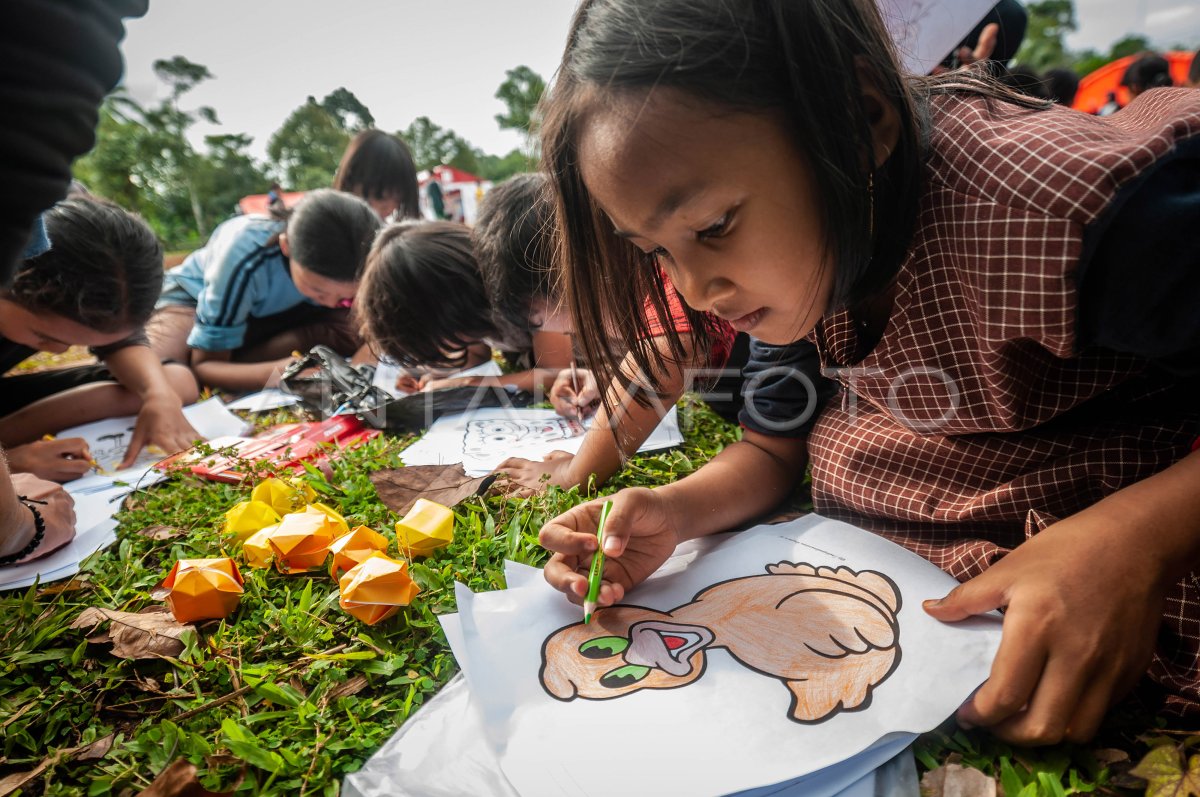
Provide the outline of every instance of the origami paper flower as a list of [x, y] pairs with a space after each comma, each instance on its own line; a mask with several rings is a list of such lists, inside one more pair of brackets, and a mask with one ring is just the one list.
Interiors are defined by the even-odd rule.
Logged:
[[323, 503], [317, 502], [313, 502], [308, 506], [318, 509], [323, 512], [334, 522], [338, 529], [335, 534], [335, 538], [339, 537], [350, 532], [350, 529], [346, 520], [340, 513]]
[[182, 622], [227, 617], [237, 606], [243, 591], [243, 580], [235, 563], [229, 558], [178, 560], [161, 585], [169, 590], [166, 600], [177, 621]]
[[397, 612], [399, 607], [408, 605], [420, 590], [407, 572], [407, 562], [395, 560], [379, 552], [375, 552], [344, 574], [339, 581], [340, 596], [339, 604], [345, 611], [369, 625], [376, 624]]
[[395, 526], [399, 547], [411, 556], [426, 556], [436, 550], [449, 544], [453, 538], [454, 516], [452, 510], [440, 504], [424, 499], [418, 499], [410, 510]]
[[274, 552], [275, 565], [281, 572], [294, 573], [321, 566], [328, 554], [329, 546], [338, 535], [340, 530], [333, 519], [319, 509], [309, 506], [304, 511], [286, 515], [269, 536], [268, 540]]
[[243, 542], [242, 551], [248, 566], [261, 569], [269, 567], [276, 553], [270, 542], [270, 537], [278, 526], [268, 526], [255, 533]]
[[349, 533], [340, 537], [331, 544], [330, 551], [333, 555], [333, 561], [330, 568], [330, 576], [336, 580], [342, 573], [351, 569], [377, 551], [386, 552], [388, 540], [380, 534], [365, 526], [358, 526]]
[[252, 500], [239, 503], [226, 512], [223, 532], [236, 535], [238, 539], [243, 541], [264, 527], [274, 525], [280, 522], [281, 517], [271, 505], [257, 500]]
[[269, 478], [256, 485], [251, 494], [252, 501], [260, 501], [269, 505], [281, 516], [302, 510], [307, 502], [315, 500], [316, 493], [308, 483], [293, 484], [278, 478]]

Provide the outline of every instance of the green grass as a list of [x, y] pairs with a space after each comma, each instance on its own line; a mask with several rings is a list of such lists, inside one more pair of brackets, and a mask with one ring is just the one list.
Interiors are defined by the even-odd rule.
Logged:
[[[542, 522], [586, 497], [555, 489], [533, 499], [482, 498], [457, 506], [455, 542], [410, 569], [422, 591], [410, 608], [371, 628], [339, 610], [336, 585], [323, 570], [297, 576], [244, 568], [245, 592], [239, 608], [227, 621], [203, 623], [177, 659], [129, 661], [114, 658], [68, 625], [89, 605], [134, 612], [157, 603], [149, 594], [177, 559], [237, 554], [220, 529], [224, 510], [248, 496], [249, 488], [181, 478], [136, 495], [121, 514], [117, 545], [90, 559], [74, 582], [0, 595], [0, 734], [3, 738], [0, 777], [48, 766], [19, 793], [57, 795], [136, 794], [172, 761], [182, 757], [196, 765], [205, 788], [251, 794], [328, 795], [457, 671], [436, 616], [454, 611], [454, 582], [461, 581], [476, 591], [502, 588], [504, 559], [540, 566], [547, 556], [536, 540]], [[1090, 792], [1112, 794], [1138, 782], [1120, 774], [1131, 762], [1112, 764], [1114, 746], [1136, 763], [1154, 740], [1136, 739], [1151, 723], [1144, 716], [1100, 746], [1017, 752], [978, 732], [927, 733], [918, 748], [918, 761], [928, 769], [949, 761], [984, 769], [1022, 797]], [[367, 476], [372, 470], [398, 466], [405, 440], [380, 438], [336, 461], [331, 483], [310, 475], [311, 483], [354, 524], [366, 524], [392, 537], [393, 516], [379, 501]], [[603, 492], [624, 486], [663, 484], [692, 472], [739, 434], [701, 405], [685, 405], [686, 445], [676, 450], [636, 458]], [[155, 541], [135, 532], [160, 523], [186, 532], [173, 540]], [[113, 734], [111, 747], [103, 757], [83, 760], [77, 749]]]

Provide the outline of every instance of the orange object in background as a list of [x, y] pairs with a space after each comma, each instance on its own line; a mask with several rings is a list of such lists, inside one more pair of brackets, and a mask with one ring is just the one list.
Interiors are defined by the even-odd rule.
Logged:
[[277, 524], [281, 521], [281, 515], [270, 505], [258, 500], [251, 500], [238, 503], [225, 513], [224, 533], [235, 535], [242, 542], [263, 528]]
[[420, 591], [419, 586], [409, 577], [407, 562], [394, 560], [380, 552], [375, 552], [343, 575], [339, 581], [340, 596], [339, 605], [348, 613], [369, 625], [373, 625], [395, 614], [401, 606], [407, 606]]
[[229, 558], [178, 560], [162, 584], [169, 591], [166, 600], [176, 620], [180, 622], [188, 622], [196, 620], [224, 618], [234, 611], [238, 605], [243, 591], [243, 580], [235, 563]]
[[365, 526], [358, 526], [349, 533], [335, 540], [330, 547], [330, 551], [333, 555], [333, 561], [330, 568], [330, 576], [336, 580], [341, 575], [366, 559], [376, 551], [385, 553], [389, 542], [384, 536]]
[[329, 552], [329, 546], [340, 534], [340, 529], [332, 518], [322, 510], [309, 506], [304, 511], [286, 515], [270, 534], [268, 540], [273, 549], [276, 567], [283, 573], [296, 573], [322, 566]]
[[323, 503], [318, 502], [314, 502], [308, 505], [325, 513], [333, 522], [337, 528], [335, 535], [335, 540], [350, 532], [350, 528], [344, 517], [337, 511]]
[[264, 569], [270, 567], [275, 555], [275, 550], [270, 543], [270, 537], [278, 526], [268, 526], [253, 534], [243, 542], [242, 551], [247, 563], [251, 568]]
[[[1115, 92], [1119, 106], [1123, 107], [1129, 103], [1131, 99], [1128, 89], [1120, 85], [1125, 73], [1129, 66], [1144, 54], [1141, 53], [1119, 59], [1103, 66], [1080, 79], [1079, 87], [1072, 108], [1094, 114], [1107, 103], [1109, 94]], [[1173, 83], [1176, 87], [1185, 85], [1194, 52], [1173, 51], [1161, 54], [1168, 60]]]
[[302, 510], [306, 504], [316, 498], [316, 494], [312, 487], [306, 483], [295, 485], [276, 477], [272, 477], [263, 480], [252, 489], [251, 500], [268, 504], [281, 516]]
[[422, 498], [417, 500], [409, 511], [395, 526], [399, 547], [410, 556], [427, 556], [436, 550], [449, 544], [453, 539], [454, 516], [451, 509], [440, 504]]

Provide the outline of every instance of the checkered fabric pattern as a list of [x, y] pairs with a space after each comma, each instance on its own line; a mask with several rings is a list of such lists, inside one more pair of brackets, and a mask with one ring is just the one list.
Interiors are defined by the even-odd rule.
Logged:
[[[977, 575], [1026, 538], [1124, 486], [1153, 474], [1186, 455], [1200, 428], [1200, 409], [1182, 385], [1134, 357], [1101, 350], [1076, 351], [1076, 268], [1082, 251], [1084, 230], [1107, 209], [1120, 189], [1151, 168], [1182, 139], [1200, 134], [1200, 91], [1164, 90], [1146, 93], [1122, 112], [1102, 119], [1063, 110], [1032, 111], [973, 96], [934, 98], [932, 152], [914, 240], [896, 279], [894, 306], [881, 341], [859, 361], [858, 323], [847, 310], [827, 315], [812, 334], [827, 373], [843, 384], [842, 397], [824, 410], [808, 438], [816, 511], [876, 530], [921, 555], [961, 580]], [[1190, 576], [1171, 594], [1151, 675], [1175, 694], [1180, 706], [1200, 706], [1200, 585]]]

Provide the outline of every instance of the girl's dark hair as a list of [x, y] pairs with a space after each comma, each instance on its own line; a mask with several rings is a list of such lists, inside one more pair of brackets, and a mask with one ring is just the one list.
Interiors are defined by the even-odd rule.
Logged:
[[555, 301], [557, 297], [554, 278], [553, 205], [547, 193], [547, 179], [543, 173], [518, 174], [491, 189], [481, 201], [475, 225], [471, 232], [475, 254], [496, 325], [505, 341], [522, 349], [531, 346], [530, 309], [535, 300]]
[[[722, 110], [775, 115], [786, 125], [811, 166], [824, 229], [825, 262], [835, 267], [833, 305], [849, 305], [883, 288], [871, 257], [899, 259], [906, 246], [922, 183], [924, 98], [934, 94], [970, 91], [1038, 108], [1047, 104], [1008, 91], [980, 72], [953, 72], [934, 79], [903, 75], [890, 38], [873, 0], [584, 0], [575, 15], [555, 84], [544, 101], [542, 132], [543, 168], [549, 171], [561, 244], [559, 262], [568, 303], [589, 362], [604, 380], [612, 378], [625, 350], [652, 381], [669, 360], [684, 361], [685, 350], [678, 335], [668, 327], [669, 358], [654, 348], [642, 307], [647, 300], [661, 318], [670, 318], [661, 273], [651, 257], [617, 235], [582, 181], [578, 148], [580, 132], [589, 111], [626, 98], [641, 101], [654, 89], [674, 90]], [[870, 75], [881, 94], [899, 113], [902, 129], [886, 170], [893, 191], [890, 206], [872, 224], [870, 180], [876, 169], [868, 113], [860, 101], [859, 72]], [[707, 360], [714, 327], [712, 318], [688, 309], [694, 346], [689, 359]], [[615, 335], [623, 347], [604, 345]]]
[[1122, 78], [1122, 84], [1138, 92], [1160, 87], [1168, 87], [1173, 85], [1170, 73], [1170, 66], [1166, 58], [1157, 53], [1145, 53], [1130, 64]]
[[150, 318], [161, 291], [163, 278], [163, 251], [158, 239], [144, 221], [107, 200], [95, 198], [73, 198], [61, 202], [42, 215], [51, 244], [50, 250], [24, 262], [13, 281], [4, 292], [4, 296], [29, 311], [58, 315], [99, 332], [110, 333], [139, 328]]
[[394, 197], [398, 203], [397, 218], [420, 218], [419, 194], [416, 170], [412, 155], [403, 141], [378, 129], [369, 129], [358, 133], [348, 146], [339, 164], [332, 187], [336, 190], [352, 193], [365, 199], [384, 199]]
[[289, 216], [286, 231], [290, 258], [308, 270], [320, 276], [340, 282], [352, 282], [358, 279], [375, 236], [382, 224], [379, 218], [365, 201], [354, 195], [329, 189], [321, 189], [307, 193]]
[[486, 294], [472, 250], [469, 231], [461, 224], [437, 221], [407, 221], [390, 224], [379, 235], [369, 255], [354, 310], [373, 349], [404, 365], [426, 365], [456, 367], [465, 364], [466, 346], [495, 335]]

